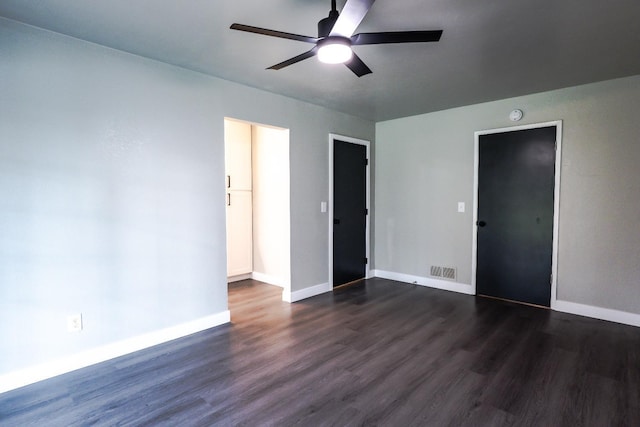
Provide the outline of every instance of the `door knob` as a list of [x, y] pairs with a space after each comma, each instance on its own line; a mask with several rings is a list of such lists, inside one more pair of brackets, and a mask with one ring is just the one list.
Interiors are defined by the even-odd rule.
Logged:
[[481, 220], [479, 221], [477, 221], [476, 224], [477, 226], [482, 227], [486, 226], [486, 222]]

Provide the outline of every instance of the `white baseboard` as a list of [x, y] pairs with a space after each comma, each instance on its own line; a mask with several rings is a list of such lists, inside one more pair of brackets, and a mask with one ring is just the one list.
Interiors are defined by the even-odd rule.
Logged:
[[232, 276], [227, 277], [227, 282], [230, 283], [250, 279], [252, 278], [252, 273], [246, 273], [248, 274], [243, 274]]
[[288, 302], [294, 302], [298, 301], [328, 292], [332, 291], [332, 287], [327, 282], [322, 284], [316, 285], [299, 290], [291, 292], [283, 291], [282, 300]]
[[262, 273], [256, 272], [251, 273], [252, 279], [265, 283], [281, 287], [286, 289], [286, 281], [279, 277]]
[[551, 307], [553, 310], [603, 320], [634, 326], [640, 327], [640, 314], [633, 313], [610, 309], [593, 306], [561, 300], [552, 301]]
[[[557, 311], [623, 324], [640, 327], [640, 314], [633, 313], [593, 306], [566, 301], [559, 300], [551, 301], [551, 309]], [[424, 286], [467, 294], [474, 295], [471, 285], [448, 281], [380, 270], [372, 270], [372, 275], [376, 277]]]
[[381, 270], [372, 270], [372, 275], [376, 277], [424, 286], [444, 290], [456, 292], [470, 295], [474, 295], [471, 285], [462, 283], [419, 276], [412, 275]]
[[230, 312], [227, 310], [222, 312], [174, 326], [98, 347], [56, 360], [5, 374], [0, 376], [0, 393], [2, 393], [76, 370], [112, 359], [163, 343], [230, 322]]

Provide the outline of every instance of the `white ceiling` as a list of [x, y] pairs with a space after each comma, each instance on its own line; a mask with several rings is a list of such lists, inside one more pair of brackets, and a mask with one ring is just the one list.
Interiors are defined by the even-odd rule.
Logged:
[[[317, 36], [317, 22], [328, 15], [331, 0], [94, 0], [1, 0], [0, 16], [132, 53], [378, 121], [636, 74], [640, 74], [640, 0], [377, 0], [356, 32], [444, 29], [441, 42], [399, 45], [357, 46], [353, 48], [374, 73], [358, 78], [343, 65], [325, 65], [312, 58], [278, 71], [264, 69], [307, 50], [310, 44], [229, 30], [233, 22], [311, 36]], [[346, 0], [338, 0], [339, 11]]]

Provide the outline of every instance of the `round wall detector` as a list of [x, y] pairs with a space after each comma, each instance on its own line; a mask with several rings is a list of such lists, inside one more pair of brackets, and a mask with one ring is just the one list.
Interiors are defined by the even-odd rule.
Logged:
[[514, 109], [509, 115], [510, 120], [513, 121], [518, 121], [522, 119], [523, 115], [523, 111], [519, 109]]

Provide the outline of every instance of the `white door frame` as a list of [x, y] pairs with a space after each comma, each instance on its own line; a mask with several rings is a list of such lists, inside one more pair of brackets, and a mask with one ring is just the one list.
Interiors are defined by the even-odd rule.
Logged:
[[332, 290], [333, 288], [333, 204], [334, 196], [333, 192], [334, 180], [334, 140], [366, 146], [366, 157], [368, 160], [366, 168], [366, 207], [368, 214], [365, 219], [366, 223], [365, 238], [365, 247], [367, 262], [365, 266], [365, 278], [370, 278], [370, 219], [371, 215], [370, 202], [370, 141], [331, 133], [329, 135], [329, 183], [328, 230], [329, 254], [328, 258], [329, 272], [329, 278], [328, 282]]
[[474, 150], [474, 182], [473, 191], [472, 262], [472, 293], [477, 295], [476, 286], [477, 262], [477, 247], [478, 195], [479, 149], [479, 137], [483, 135], [508, 132], [554, 126], [556, 127], [555, 179], [554, 196], [554, 207], [553, 232], [551, 293], [550, 306], [551, 309], [556, 309], [557, 293], [558, 243], [560, 196], [560, 191], [562, 132], [562, 120], [494, 129], [479, 131], [475, 131]]
[[[291, 302], [291, 218], [290, 191], [290, 185], [291, 181], [290, 172], [290, 160], [291, 146], [290, 129], [258, 122], [230, 117], [225, 116], [223, 121], [233, 121], [243, 123], [252, 127], [261, 128], [268, 128], [275, 129], [287, 132], [287, 145], [286, 162], [283, 166], [289, 170], [288, 182], [286, 191], [289, 207], [287, 214], [288, 218], [287, 243], [288, 248], [286, 252], [287, 260], [286, 272], [283, 276], [279, 276], [263, 274], [252, 270], [250, 273], [233, 277], [233, 281], [249, 279], [253, 279], [276, 286], [282, 287], [282, 301]], [[225, 147], [224, 154], [226, 159], [227, 152]], [[253, 160], [251, 166], [253, 169]], [[225, 253], [228, 258], [226, 249]], [[222, 137], [226, 137], [226, 134]], [[252, 186], [252, 192], [254, 191]]]

